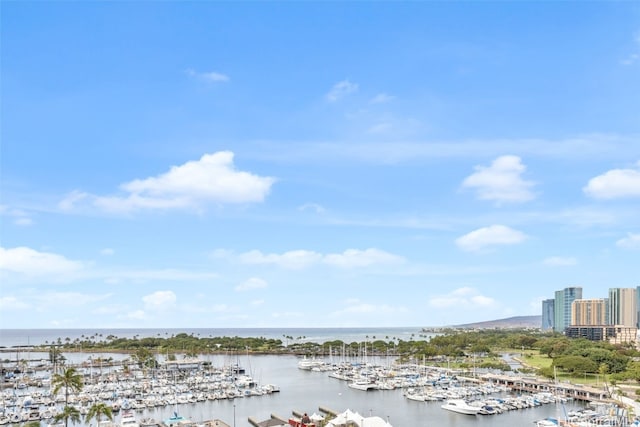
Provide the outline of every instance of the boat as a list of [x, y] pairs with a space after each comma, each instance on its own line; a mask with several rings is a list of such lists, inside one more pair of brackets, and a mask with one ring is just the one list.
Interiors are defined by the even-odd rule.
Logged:
[[120, 427], [140, 427], [138, 422], [133, 411], [129, 410], [125, 410], [122, 414], [120, 421]]
[[359, 390], [366, 391], [373, 390], [377, 389], [377, 385], [374, 383], [368, 380], [364, 379], [359, 379], [361, 380], [356, 380], [352, 382], [348, 383], [348, 387]]
[[545, 419], [539, 420], [534, 422], [536, 427], [557, 427], [559, 426], [558, 421], [557, 419], [551, 418], [547, 418]]
[[160, 425], [158, 421], [155, 419], [151, 417], [145, 417], [147, 418], [142, 418], [139, 423], [140, 427], [147, 427], [158, 426]]
[[474, 406], [470, 405], [463, 399], [449, 399], [445, 404], [441, 406], [441, 408], [447, 410], [458, 413], [468, 415], [477, 415], [481, 408]]
[[325, 366], [325, 362], [324, 362], [320, 360], [316, 360], [315, 358], [309, 359], [305, 356], [304, 359], [300, 360], [297, 365], [299, 369], [304, 370], [312, 370], [315, 368], [321, 368]]
[[179, 415], [177, 412], [174, 412], [173, 416], [163, 421], [165, 425], [169, 427], [178, 425], [191, 424], [191, 420]]

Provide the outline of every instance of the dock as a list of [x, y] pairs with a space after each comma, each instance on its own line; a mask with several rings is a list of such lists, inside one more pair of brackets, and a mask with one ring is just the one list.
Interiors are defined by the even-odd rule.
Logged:
[[[256, 420], [254, 417], [249, 417], [248, 422], [254, 427], [265, 427], [288, 426], [292, 425], [290, 420], [282, 417], [276, 414], [272, 413], [268, 419], [261, 421]], [[338, 413], [335, 411], [326, 407], [321, 406], [317, 408], [321, 413], [335, 417]], [[301, 419], [305, 411], [299, 411], [294, 409], [292, 412], [292, 416], [299, 420]], [[312, 422], [313, 423], [303, 425], [307, 426], [312, 426], [316, 424]], [[209, 427], [218, 427], [218, 426], [206, 426]], [[298, 421], [296, 424], [300, 424]], [[226, 426], [219, 426], [222, 427]]]
[[525, 377], [491, 374], [480, 376], [484, 381], [509, 387], [513, 391], [533, 393], [546, 392], [564, 398], [587, 402], [596, 401], [606, 401], [611, 400], [610, 393], [605, 390], [578, 384], [562, 383], [553, 382], [548, 380], [532, 377]]
[[259, 421], [252, 417], [248, 417], [248, 422], [255, 427], [272, 427], [277, 426], [288, 425], [288, 420], [285, 419], [275, 414], [271, 414], [267, 420]]

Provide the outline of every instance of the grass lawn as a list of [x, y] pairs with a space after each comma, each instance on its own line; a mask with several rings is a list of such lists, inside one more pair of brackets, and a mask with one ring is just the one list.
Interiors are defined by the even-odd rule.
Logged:
[[[524, 353], [520, 350], [513, 350], [512, 353], [515, 357], [528, 367], [540, 369], [543, 368], [551, 367], [553, 361], [552, 359], [536, 350], [525, 350]], [[597, 374], [575, 375], [571, 375], [561, 372], [557, 372], [557, 380], [561, 382], [565, 382], [567, 381], [573, 384], [583, 384], [599, 388], [603, 386], [602, 381], [602, 376]], [[523, 357], [519, 355], [523, 353]]]
[[536, 350], [526, 350], [524, 353], [524, 357], [518, 357], [520, 362], [530, 367], [537, 368], [546, 368], [551, 366], [553, 361], [552, 359]]

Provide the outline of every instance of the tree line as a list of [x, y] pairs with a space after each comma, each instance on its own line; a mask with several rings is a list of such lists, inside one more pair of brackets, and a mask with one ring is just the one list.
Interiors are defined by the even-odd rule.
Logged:
[[499, 361], [499, 352], [533, 350], [552, 359], [551, 366], [539, 369], [538, 373], [552, 378], [558, 371], [574, 375], [597, 374], [609, 375], [612, 380], [635, 380], [640, 382], [640, 353], [634, 343], [622, 344], [612, 344], [602, 341], [590, 341], [582, 338], [571, 339], [561, 334], [528, 329], [512, 330], [497, 329], [475, 330], [444, 329], [435, 335], [412, 335], [408, 341], [388, 336], [383, 337], [367, 336], [365, 341], [347, 343], [341, 340], [333, 340], [320, 343], [310, 342], [305, 338], [283, 335], [283, 339], [259, 337], [203, 337], [198, 334], [181, 333], [163, 336], [123, 338], [111, 335], [105, 338], [94, 336], [73, 340], [61, 339], [49, 346], [50, 360], [56, 364], [62, 351], [120, 351], [132, 353], [132, 360], [141, 367], [155, 367], [157, 354], [162, 354], [169, 360], [175, 360], [177, 353], [183, 357], [195, 357], [200, 354], [214, 353], [291, 354], [314, 356], [341, 355], [346, 356], [373, 355], [387, 355], [397, 357], [400, 361], [409, 362], [431, 361], [444, 359], [468, 365], [470, 356], [487, 367], [509, 369], [508, 365]]

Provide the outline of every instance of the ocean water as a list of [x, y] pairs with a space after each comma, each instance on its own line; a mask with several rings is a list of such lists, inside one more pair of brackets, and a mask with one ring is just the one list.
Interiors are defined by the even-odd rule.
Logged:
[[[407, 340], [430, 336], [422, 332], [420, 327], [401, 327], [387, 328], [378, 328], [186, 328], [162, 329], [0, 329], [0, 347], [7, 347], [37, 345], [56, 342], [59, 338], [64, 343], [68, 337], [71, 341], [92, 337], [96, 340], [104, 339], [111, 334], [120, 338], [147, 337], [167, 337], [181, 333], [193, 334], [198, 337], [262, 337], [270, 339], [280, 339], [284, 342], [314, 342], [321, 343], [332, 340], [341, 340], [348, 343], [374, 339], [391, 340]], [[293, 341], [288, 337], [293, 337]]]

